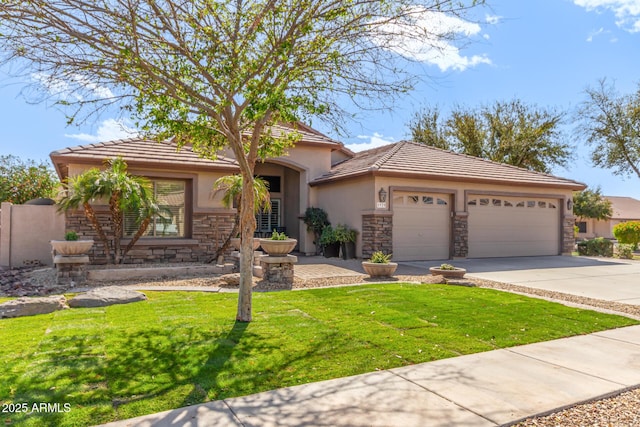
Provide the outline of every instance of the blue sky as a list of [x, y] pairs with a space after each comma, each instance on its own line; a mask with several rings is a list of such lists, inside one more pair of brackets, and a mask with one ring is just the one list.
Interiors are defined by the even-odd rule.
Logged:
[[[459, 23], [464, 42], [457, 46], [446, 46], [442, 56], [423, 51], [423, 63], [415, 68], [424, 78], [414, 91], [401, 100], [393, 110], [361, 113], [357, 121], [348, 124], [348, 136], [329, 135], [341, 140], [355, 151], [408, 138], [407, 123], [415, 111], [427, 105], [438, 105], [444, 112], [456, 105], [476, 106], [500, 100], [521, 99], [528, 103], [571, 111], [585, 98], [584, 89], [605, 77], [613, 82], [621, 93], [633, 93], [640, 83], [640, 0], [488, 0], [489, 7], [474, 11], [473, 22]], [[64, 113], [43, 104], [28, 105], [20, 94], [20, 86], [10, 84], [0, 73], [0, 154], [13, 154], [26, 159], [47, 160], [50, 152], [60, 148], [122, 137], [122, 131], [114, 117], [104, 116], [81, 127], [67, 127]], [[575, 160], [568, 169], [558, 168], [553, 173], [583, 182], [591, 186], [600, 185], [605, 194], [640, 198], [640, 178], [632, 175], [626, 178], [615, 176], [609, 171], [593, 167], [590, 162], [590, 148], [578, 142]], [[326, 131], [321, 124], [313, 123], [319, 130]], [[573, 127], [566, 125], [567, 134], [571, 134]]]

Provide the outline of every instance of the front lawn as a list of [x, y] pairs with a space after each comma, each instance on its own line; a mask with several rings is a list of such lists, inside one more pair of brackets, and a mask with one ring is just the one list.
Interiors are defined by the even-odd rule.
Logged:
[[277, 388], [535, 342], [636, 324], [632, 319], [562, 306], [558, 304], [493, 290], [439, 285], [387, 284], [254, 294], [254, 323], [234, 323], [237, 298], [235, 294], [148, 292], [149, 301], [103, 308], [75, 309], [31, 317], [0, 320], [0, 400], [3, 406], [26, 403], [30, 411], [36, 403], [60, 404], [41, 412], [0, 413], [1, 425], [54, 426], [87, 426], [217, 399], [249, 394]]

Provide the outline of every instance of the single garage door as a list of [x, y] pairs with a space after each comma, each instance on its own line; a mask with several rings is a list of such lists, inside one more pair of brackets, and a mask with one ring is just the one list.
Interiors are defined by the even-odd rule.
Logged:
[[445, 194], [410, 192], [395, 192], [393, 200], [393, 261], [448, 259], [450, 255], [450, 196]]
[[497, 196], [470, 196], [468, 200], [469, 258], [556, 255], [560, 254], [560, 200], [533, 197], [521, 198]]

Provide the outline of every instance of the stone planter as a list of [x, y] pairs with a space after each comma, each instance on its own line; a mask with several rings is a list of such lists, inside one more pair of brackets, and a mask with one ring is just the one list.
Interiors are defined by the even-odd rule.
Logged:
[[450, 279], [459, 279], [463, 278], [466, 273], [466, 269], [460, 268], [456, 268], [453, 270], [446, 269], [442, 269], [438, 267], [432, 267], [428, 270], [430, 270], [431, 274], [435, 276], [439, 275], [445, 278]]
[[86, 254], [90, 250], [94, 243], [94, 240], [78, 240], [74, 241], [60, 240], [53, 240], [49, 242], [51, 243], [53, 249], [58, 255], [73, 256], [81, 255]]
[[[241, 241], [240, 238], [233, 238], [229, 240], [233, 248], [238, 251], [240, 250]], [[261, 244], [260, 239], [254, 237], [253, 242], [253, 250], [255, 251], [259, 248]]]
[[295, 247], [297, 243], [296, 239], [277, 240], [267, 239], [259, 239], [260, 245], [265, 252], [270, 256], [285, 256], [291, 252]]
[[399, 264], [391, 262], [387, 263], [376, 263], [364, 261], [362, 263], [363, 268], [368, 275], [372, 277], [391, 277], [396, 270], [398, 265]]

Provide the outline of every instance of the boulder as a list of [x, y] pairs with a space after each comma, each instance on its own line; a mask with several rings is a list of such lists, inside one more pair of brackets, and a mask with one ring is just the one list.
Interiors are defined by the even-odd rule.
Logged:
[[9, 318], [50, 313], [55, 311], [69, 308], [66, 304], [66, 298], [62, 295], [54, 295], [46, 297], [33, 297], [35, 298], [23, 297], [0, 304], [0, 318]]
[[440, 275], [434, 275], [430, 276], [425, 276], [421, 281], [422, 284], [445, 284], [447, 283], [447, 279]]
[[239, 286], [240, 282], [240, 274], [238, 273], [231, 273], [229, 274], [225, 274], [218, 277], [218, 281], [220, 282], [224, 282], [227, 284], [225, 285], [234, 286]]
[[69, 306], [74, 307], [100, 307], [118, 304], [124, 304], [133, 302], [142, 301], [147, 299], [146, 295], [140, 292], [120, 287], [107, 287], [97, 288], [84, 293], [80, 294], [69, 300]]

